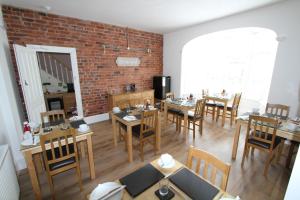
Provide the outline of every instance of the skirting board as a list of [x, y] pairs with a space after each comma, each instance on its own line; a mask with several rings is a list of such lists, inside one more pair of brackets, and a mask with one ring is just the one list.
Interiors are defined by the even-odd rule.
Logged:
[[104, 121], [109, 119], [109, 114], [107, 113], [103, 113], [105, 114], [93, 115], [95, 116], [84, 117], [85, 122], [88, 124], [92, 124], [98, 122]]

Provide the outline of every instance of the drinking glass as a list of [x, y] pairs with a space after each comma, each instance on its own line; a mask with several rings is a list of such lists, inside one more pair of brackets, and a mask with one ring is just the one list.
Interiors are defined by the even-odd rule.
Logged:
[[167, 178], [162, 179], [159, 183], [159, 194], [162, 196], [166, 196], [168, 194], [169, 190], [169, 182]]

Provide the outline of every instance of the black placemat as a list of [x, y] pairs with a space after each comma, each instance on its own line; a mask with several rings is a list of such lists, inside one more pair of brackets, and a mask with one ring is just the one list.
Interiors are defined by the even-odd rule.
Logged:
[[[118, 117], [124, 119], [122, 118], [126, 116], [131, 114], [127, 114], [127, 112], [118, 112], [120, 113], [115, 113], [116, 117], [117, 115]], [[136, 114], [138, 115], [133, 115], [135, 116], [137, 120], [141, 119], [141, 114]]]
[[126, 189], [129, 194], [133, 197], [137, 196], [158, 182], [163, 178], [164, 178], [164, 175], [150, 164], [147, 164], [147, 165], [124, 177], [119, 180], [121, 184], [126, 185]]
[[163, 196], [160, 195], [159, 190], [159, 189], [155, 191], [155, 195], [161, 200], [168, 200], [172, 199], [175, 195], [173, 191], [170, 189], [169, 190], [167, 195]]
[[70, 122], [71, 127], [75, 129], [78, 129], [81, 124], [86, 124], [86, 122], [82, 119], [83, 120], [78, 120]]
[[188, 196], [194, 200], [211, 200], [217, 195], [219, 191], [218, 189], [199, 177], [189, 170], [185, 168], [182, 169], [175, 174], [170, 177], [169, 176], [169, 180]]

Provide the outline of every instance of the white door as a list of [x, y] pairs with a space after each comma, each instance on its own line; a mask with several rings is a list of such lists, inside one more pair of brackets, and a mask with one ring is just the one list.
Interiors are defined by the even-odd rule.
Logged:
[[40, 113], [46, 111], [42, 86], [39, 69], [36, 52], [29, 48], [14, 44], [14, 48], [20, 79], [21, 84], [22, 88], [26, 107], [29, 121], [32, 121], [37, 123], [41, 123]]

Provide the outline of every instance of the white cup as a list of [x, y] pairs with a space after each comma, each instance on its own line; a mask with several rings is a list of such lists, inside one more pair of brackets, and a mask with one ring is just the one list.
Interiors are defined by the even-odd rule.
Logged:
[[166, 165], [170, 164], [173, 160], [173, 157], [169, 154], [162, 154], [160, 159], [161, 159], [162, 162]]
[[119, 107], [113, 107], [112, 111], [114, 112], [112, 113], [119, 113], [121, 111]]
[[28, 131], [27, 130], [24, 134], [24, 140], [32, 140], [32, 134]]
[[89, 128], [87, 124], [82, 124], [80, 125], [79, 126], [79, 130], [82, 131], [87, 131]]

